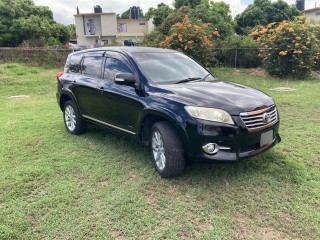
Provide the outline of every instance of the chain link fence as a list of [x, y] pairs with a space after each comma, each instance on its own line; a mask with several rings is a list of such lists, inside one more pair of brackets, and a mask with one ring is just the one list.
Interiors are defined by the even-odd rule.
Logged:
[[223, 67], [244, 68], [254, 68], [261, 67], [262, 65], [262, 59], [260, 55], [262, 51], [267, 51], [270, 49], [264, 48], [214, 48], [216, 65]]
[[[14, 62], [27, 64], [34, 66], [43, 66], [60, 67], [64, 66], [67, 57], [69, 53], [73, 52], [73, 49], [59, 48], [0, 48], [0, 63]], [[266, 51], [269, 49], [261, 48], [213, 48], [215, 58], [212, 60], [212, 65], [223, 67], [242, 68], [254, 68], [259, 67], [263, 64], [260, 55], [261, 51]]]

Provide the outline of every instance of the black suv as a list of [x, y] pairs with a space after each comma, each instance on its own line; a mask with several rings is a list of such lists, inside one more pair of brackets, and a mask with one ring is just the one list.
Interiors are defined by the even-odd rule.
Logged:
[[123, 134], [151, 147], [151, 154], [156, 169], [162, 177], [172, 177], [183, 173], [186, 159], [202, 159], [232, 161], [247, 157], [253, 156], [270, 148], [281, 140], [278, 133], [279, 127], [279, 114], [272, 98], [257, 90], [239, 84], [218, 80], [209, 71], [193, 60], [180, 52], [166, 49], [141, 47], [110, 47], [80, 51], [70, 54], [66, 62], [64, 72], [58, 75], [57, 97], [58, 103], [63, 113], [63, 118], [67, 131], [72, 134], [80, 134], [87, 130], [87, 123], [93, 123]]

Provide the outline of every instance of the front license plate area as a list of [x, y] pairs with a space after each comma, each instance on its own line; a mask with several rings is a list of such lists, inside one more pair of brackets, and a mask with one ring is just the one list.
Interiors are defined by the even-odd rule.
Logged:
[[264, 133], [261, 134], [260, 143], [260, 147], [264, 146], [271, 143], [273, 140], [273, 130], [269, 130], [271, 131], [268, 131]]

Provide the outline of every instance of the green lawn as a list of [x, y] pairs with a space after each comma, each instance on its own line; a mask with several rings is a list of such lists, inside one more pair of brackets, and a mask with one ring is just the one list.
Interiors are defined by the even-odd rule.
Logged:
[[[256, 157], [231, 164], [189, 164], [183, 177], [167, 180], [161, 179], [152, 165], [149, 149], [129, 140], [91, 126], [86, 134], [79, 136], [69, 135], [64, 128], [61, 112], [55, 100], [56, 84], [55, 74], [61, 69], [48, 69], [28, 67], [16, 64], [1, 64], [0, 70], [0, 239], [320, 239], [320, 79], [310, 79], [303, 81], [280, 80], [246, 75], [231, 69], [215, 69], [217, 76], [255, 87], [271, 95], [277, 103], [281, 118], [281, 126], [280, 133], [283, 141], [273, 149]], [[287, 87], [296, 88], [295, 92], [276, 92], [268, 90], [275, 87]], [[9, 99], [8, 97], [21, 94], [30, 96], [24, 99]]]

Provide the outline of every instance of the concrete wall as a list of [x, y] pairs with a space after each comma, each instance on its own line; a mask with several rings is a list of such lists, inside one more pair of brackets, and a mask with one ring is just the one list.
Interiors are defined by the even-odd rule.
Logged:
[[[115, 41], [119, 43], [123, 44], [124, 40], [130, 40], [134, 42], [142, 42], [144, 35], [150, 33], [154, 27], [152, 23], [152, 18], [148, 21], [144, 19], [117, 19], [115, 13], [103, 13], [101, 14], [89, 14], [75, 15], [75, 20], [77, 39], [79, 46], [83, 46], [92, 47], [98, 44], [99, 46], [102, 42], [106, 43], [104, 44], [111, 43]], [[89, 19], [93, 19], [95, 28], [95, 33], [90, 32], [90, 23]], [[120, 31], [119, 24], [126, 24], [126, 31]]]
[[[145, 20], [126, 19], [118, 19], [117, 22], [118, 32], [117, 36], [119, 37], [126, 36], [143, 36], [148, 33], [147, 25], [147, 21]], [[125, 32], [120, 32], [119, 24], [126, 24], [127, 26], [127, 31]]]
[[117, 21], [116, 14], [112, 15], [101, 15], [101, 22], [102, 36], [116, 36], [117, 34]]
[[152, 18], [148, 20], [147, 23], [147, 32], [148, 34], [154, 30], [153, 18]]
[[304, 12], [304, 16], [308, 19], [314, 20], [316, 21], [320, 21], [320, 8], [317, 8], [311, 11]]

